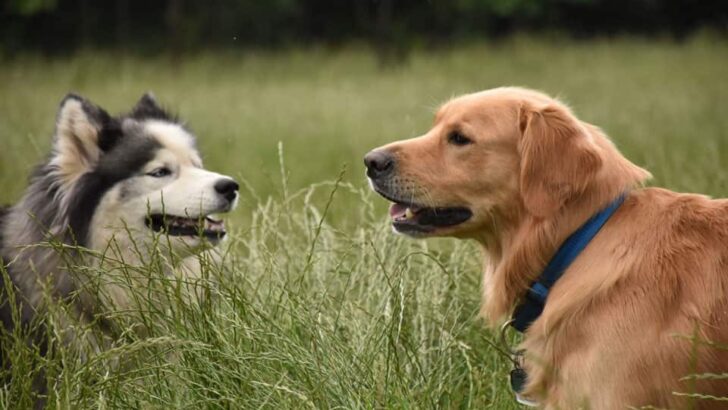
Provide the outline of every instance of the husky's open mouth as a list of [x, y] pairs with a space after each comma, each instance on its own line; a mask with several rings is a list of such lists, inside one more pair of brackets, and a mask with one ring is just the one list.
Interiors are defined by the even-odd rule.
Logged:
[[146, 218], [145, 222], [148, 227], [156, 232], [163, 232], [171, 236], [181, 236], [204, 237], [210, 240], [221, 240], [226, 234], [224, 221], [212, 218], [211, 216], [189, 217], [183, 217], [170, 215], [152, 214]]

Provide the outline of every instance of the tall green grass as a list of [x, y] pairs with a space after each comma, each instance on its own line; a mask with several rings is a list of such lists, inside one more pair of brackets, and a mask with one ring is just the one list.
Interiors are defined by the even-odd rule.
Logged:
[[[149, 287], [129, 289], [140, 297], [140, 310], [113, 313], [118, 327], [104, 352], [86, 351], [83, 346], [63, 347], [44, 359], [24, 343], [21, 329], [6, 337], [10, 381], [0, 391], [1, 408], [23, 408], [32, 404], [32, 363], [44, 364], [49, 406], [61, 408], [516, 408], [505, 380], [509, 364], [487, 341], [494, 338], [477, 318], [480, 293], [480, 254], [473, 244], [448, 240], [414, 241], [391, 235], [384, 202], [367, 190], [360, 161], [366, 150], [388, 141], [418, 135], [430, 126], [433, 108], [455, 94], [503, 85], [525, 85], [566, 98], [581, 118], [604, 127], [627, 156], [654, 173], [656, 184], [679, 190], [727, 196], [728, 122], [724, 107], [728, 93], [728, 42], [703, 37], [680, 44], [625, 39], [593, 42], [556, 42], [517, 38], [497, 45], [470, 44], [450, 50], [416, 51], [407, 66], [381, 71], [374, 56], [364, 48], [296, 50], [276, 53], [204, 54], [173, 62], [164, 56], [150, 59], [90, 52], [59, 61], [30, 56], [0, 64], [0, 202], [17, 201], [31, 167], [48, 153], [57, 103], [68, 90], [75, 90], [115, 112], [127, 109], [147, 89], [188, 120], [197, 135], [208, 168], [233, 175], [244, 183], [241, 206], [228, 218], [232, 229], [222, 261], [207, 261], [202, 279], [188, 284], [162, 279], [157, 265], [85, 272], [106, 281], [125, 281], [129, 275], [146, 275], [157, 292], [156, 303], [147, 303]], [[61, 338], [63, 327], [48, 319], [52, 337]], [[200, 299], [182, 297], [180, 286], [194, 288]], [[146, 325], [143, 334], [129, 329], [140, 321]]]
[[[334, 181], [261, 202], [253, 209], [250, 227], [236, 230], [222, 261], [206, 263], [201, 280], [188, 280], [182, 285], [200, 298], [183, 297], [178, 279], [165, 278], [153, 258], [143, 267], [131, 265], [110, 271], [84, 270], [83, 275], [97, 277], [96, 285], [106, 283], [123, 284], [148, 280], [146, 287], [131, 286], [126, 290], [139, 302], [134, 311], [116, 311], [108, 316], [120, 325], [108, 348], [100, 353], [81, 343], [73, 348], [61, 346], [52, 358], [39, 358], [35, 350], [26, 346], [20, 333], [9, 339], [11, 363], [44, 362], [51, 403], [62, 408], [157, 408], [202, 406], [206, 408], [340, 408], [417, 407], [514, 408], [506, 383], [507, 363], [488, 345], [476, 315], [478, 308], [478, 267], [473, 248], [462, 242], [445, 251], [431, 251], [426, 242], [409, 242], [393, 236], [374, 210], [370, 195], [362, 188]], [[0, 396], [5, 408], [32, 404], [29, 368], [18, 366], [10, 369], [11, 381]], [[345, 233], [326, 223], [326, 216], [338, 197], [349, 196], [362, 204], [350, 214], [360, 222], [358, 228]], [[100, 336], [93, 325], [78, 324], [75, 333]], [[50, 319], [50, 338], [62, 339], [63, 329]], [[320, 205], [311, 201], [317, 190], [329, 198]], [[129, 330], [140, 323], [145, 324], [142, 334]]]

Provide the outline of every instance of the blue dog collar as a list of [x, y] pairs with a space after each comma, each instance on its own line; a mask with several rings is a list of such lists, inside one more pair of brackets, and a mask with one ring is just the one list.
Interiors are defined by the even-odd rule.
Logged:
[[624, 201], [625, 195], [623, 194], [604, 209], [593, 216], [564, 242], [550, 261], [540, 276], [532, 284], [513, 314], [511, 324], [516, 330], [523, 332], [540, 316], [544, 308], [549, 292], [552, 287], [570, 265], [586, 247], [608, 220]]

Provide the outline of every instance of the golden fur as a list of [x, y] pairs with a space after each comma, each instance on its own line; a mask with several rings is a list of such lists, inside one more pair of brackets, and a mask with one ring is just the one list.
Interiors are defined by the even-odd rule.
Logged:
[[[728, 351], [715, 348], [716, 343], [728, 348], [728, 200], [713, 200], [701, 195], [677, 193], [657, 188], [640, 188], [651, 175], [622, 156], [600, 129], [577, 119], [565, 105], [541, 93], [519, 88], [501, 88], [456, 98], [440, 107], [432, 129], [420, 137], [390, 144], [378, 149], [390, 153], [396, 160], [396, 174], [387, 185], [394, 196], [432, 207], [466, 207], [474, 213], [471, 219], [454, 227], [440, 228], [430, 235], [469, 238], [479, 241], [485, 253], [482, 315], [494, 326], [504, 322], [520, 298], [564, 240], [595, 213], [625, 192], [627, 199], [552, 289], [543, 314], [528, 328], [523, 342], [529, 379], [525, 393], [549, 409], [622, 409], [628, 406], [655, 406], [659, 408], [728, 408], [726, 402], [700, 400], [690, 404], [681, 392], [728, 396], [728, 380], [684, 380], [689, 374], [728, 373]], [[448, 135], [456, 129], [474, 142], [463, 147], [448, 143]], [[702, 342], [695, 344], [689, 339], [697, 337]]]

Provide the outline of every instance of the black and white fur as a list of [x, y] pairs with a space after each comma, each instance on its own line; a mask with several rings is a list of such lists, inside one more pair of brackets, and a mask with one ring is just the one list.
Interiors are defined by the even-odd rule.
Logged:
[[[46, 162], [37, 167], [22, 198], [14, 206], [0, 210], [0, 262], [7, 270], [11, 283], [2, 283], [0, 290], [10, 286], [14, 291], [22, 322], [29, 322], [44, 309], [44, 295], [72, 300], [76, 316], [88, 316], [97, 310], [97, 299], [78, 290], [83, 286], [77, 272], [79, 264], [104, 269], [107, 264], [122, 262], [132, 265], [138, 262], [145, 246], [164, 246], [185, 256], [179, 266], [168, 266], [169, 274], [197, 275], [197, 254], [214, 248], [225, 233], [223, 223], [212, 218], [212, 214], [228, 212], [235, 207], [238, 199], [238, 184], [231, 178], [204, 169], [191, 132], [180, 122], [161, 108], [150, 94], [145, 94], [129, 113], [114, 117], [98, 106], [77, 95], [70, 94], [62, 100], [57, 117], [52, 151]], [[123, 288], [108, 284], [105, 290], [116, 307], [125, 308], [130, 300]], [[6, 329], [14, 325], [6, 292], [2, 291], [0, 314]], [[107, 253], [111, 246], [118, 254], [113, 258], [87, 258], [77, 249], [87, 249], [98, 254]], [[60, 252], [58, 244], [68, 246], [68, 252]], [[157, 240], [162, 233], [168, 235], [169, 240]]]

